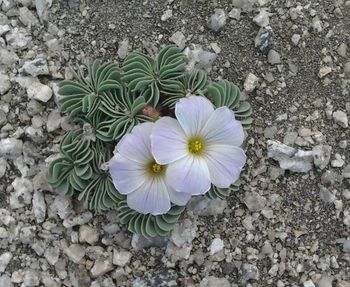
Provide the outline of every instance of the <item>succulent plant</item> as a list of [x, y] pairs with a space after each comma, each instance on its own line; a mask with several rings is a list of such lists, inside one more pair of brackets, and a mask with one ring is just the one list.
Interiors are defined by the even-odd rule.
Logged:
[[[63, 138], [60, 145], [60, 157], [51, 162], [48, 169], [48, 181], [58, 193], [70, 196], [77, 195], [80, 200], [84, 200], [89, 208], [93, 210], [104, 210], [110, 208], [117, 208], [120, 220], [132, 232], [140, 234], [146, 237], [163, 236], [167, 234], [172, 230], [185, 208], [180, 206], [173, 205], [167, 214], [159, 215], [142, 214], [130, 208], [127, 204], [126, 196], [122, 195], [116, 190], [108, 170], [107, 163], [111, 158], [116, 145], [123, 135], [131, 131], [133, 127], [143, 122], [156, 120], [159, 112], [163, 115], [172, 115], [176, 102], [181, 98], [190, 95], [201, 95], [211, 100], [216, 107], [226, 106], [233, 110], [245, 129], [249, 129], [252, 122], [251, 116], [252, 112], [250, 105], [246, 102], [241, 100], [239, 88], [229, 81], [223, 80], [216, 82], [211, 82], [203, 70], [195, 70], [189, 74], [185, 73], [186, 59], [181, 50], [174, 46], [167, 46], [161, 50], [154, 59], [139, 52], [133, 52], [126, 58], [120, 70], [115, 64], [102, 62], [98, 60], [87, 66], [86, 74], [79, 67], [77, 72], [73, 71], [74, 79], [62, 81], [59, 86], [60, 97], [59, 101], [62, 112], [67, 112], [70, 116], [81, 128], [77, 130], [69, 131]], [[206, 197], [212, 199], [219, 198], [223, 199], [239, 189], [239, 181], [225, 189], [212, 186]]]
[[154, 59], [139, 52], [134, 52], [129, 55], [124, 62], [122, 68], [123, 72], [121, 80], [127, 82], [128, 86], [132, 93], [138, 93], [145, 98], [147, 104], [150, 104], [155, 107], [158, 103], [161, 95], [170, 96], [181, 94], [182, 84], [179, 80], [183, 75], [186, 64], [185, 57], [181, 50], [175, 46], [167, 46], [161, 50], [155, 59]]

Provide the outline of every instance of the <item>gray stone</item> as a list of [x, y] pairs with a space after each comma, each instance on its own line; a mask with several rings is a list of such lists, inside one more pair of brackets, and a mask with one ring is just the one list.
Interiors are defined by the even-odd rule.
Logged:
[[71, 261], [78, 264], [82, 259], [85, 255], [85, 248], [81, 245], [77, 244], [73, 244], [68, 247], [64, 249], [65, 254], [68, 256]]
[[315, 287], [315, 286], [312, 280], [308, 280], [304, 282], [303, 283], [303, 287]]
[[241, 9], [237, 8], [231, 8], [233, 9], [229, 12], [228, 16], [231, 18], [236, 20], [240, 20], [241, 13]]
[[113, 264], [118, 266], [123, 267], [127, 265], [130, 262], [132, 255], [130, 252], [124, 250], [120, 250], [114, 249], [113, 254]]
[[345, 62], [343, 71], [345, 75], [345, 76], [349, 77], [350, 75], [350, 61], [346, 63]]
[[150, 238], [146, 238], [142, 236], [137, 234], [133, 234], [131, 245], [136, 250], [140, 250], [145, 249], [151, 247], [159, 247], [161, 248], [166, 246], [168, 242], [168, 238], [166, 237], [161, 237], [159, 236]]
[[163, 14], [161, 17], [161, 21], [166, 21], [171, 18], [173, 14], [171, 9], [167, 9]]
[[0, 286], [3, 287], [12, 287], [14, 286], [12, 282], [11, 283], [11, 278], [9, 277], [5, 274], [1, 276], [0, 277]]
[[31, 203], [32, 198], [33, 186], [30, 180], [23, 178], [17, 177], [12, 183], [14, 190], [11, 194], [10, 197], [10, 207], [14, 209], [17, 209], [22, 207]]
[[44, 196], [42, 192], [38, 190], [35, 190], [33, 197], [33, 210], [35, 218], [37, 223], [41, 223], [45, 220], [46, 214], [46, 204]]
[[0, 2], [2, 10], [5, 12], [8, 12], [11, 8], [15, 7], [16, 4], [14, 0], [3, 0], [2, 3], [1, 5], [1, 2]]
[[59, 109], [58, 111], [56, 108], [55, 110], [51, 111], [48, 117], [46, 127], [47, 125], [47, 130], [48, 132], [52, 132], [60, 128], [61, 124], [61, 120], [62, 120]]
[[94, 245], [99, 239], [99, 230], [88, 225], [81, 225], [79, 229], [79, 241], [82, 243], [86, 242], [91, 245]]
[[50, 247], [46, 249], [44, 253], [44, 256], [50, 265], [54, 266], [58, 261], [60, 253], [60, 249], [56, 247]]
[[223, 28], [223, 27], [226, 23], [226, 18], [225, 11], [222, 9], [215, 9], [215, 13], [210, 17], [209, 24], [209, 28], [216, 32], [217, 32]]
[[272, 49], [271, 49], [268, 54], [268, 63], [273, 64], [271, 65], [280, 64], [281, 62], [281, 58], [280, 54], [276, 51]]
[[273, 139], [278, 130], [276, 126], [268, 126], [270, 127], [266, 127], [264, 130], [264, 137], [268, 139]]
[[[62, 219], [66, 219], [72, 212], [72, 207], [71, 198], [64, 196], [57, 195], [52, 205], [52, 208], [54, 212], [58, 214], [58, 216]], [[74, 217], [73, 217], [69, 219], [69, 222], [67, 222], [68, 226], [67, 228], [72, 227], [73, 225], [71, 226]], [[76, 225], [78, 224], [73, 223]]]
[[184, 50], [184, 54], [186, 55], [188, 59], [188, 63], [186, 67], [186, 69], [189, 73], [195, 69], [202, 69], [206, 71], [206, 72], [210, 72], [212, 68], [213, 63], [217, 57], [218, 56], [214, 53], [210, 53], [212, 52], [205, 51], [200, 47], [198, 47], [194, 45], [191, 45], [194, 47], [188, 47]]
[[321, 177], [321, 180], [322, 184], [329, 185], [333, 186], [333, 185], [337, 184], [342, 183], [343, 179], [342, 175], [340, 175], [336, 172], [332, 170], [326, 170]]
[[18, 61], [19, 59], [19, 58], [15, 52], [7, 49], [5, 48], [0, 47], [0, 64], [2, 64], [8, 66], [12, 65]]
[[177, 247], [180, 247], [186, 243], [191, 243], [196, 236], [197, 230], [197, 225], [195, 221], [189, 219], [185, 219], [183, 220], [178, 222], [175, 226], [171, 234], [170, 239]]
[[37, 12], [38, 16], [41, 22], [49, 20], [48, 19], [48, 11], [52, 4], [52, 1], [54, 0], [37, 0], [35, 1], [35, 5]]
[[30, 226], [25, 226], [20, 229], [19, 237], [21, 242], [25, 244], [29, 244], [33, 242], [35, 235], [37, 229], [36, 226], [32, 226], [28, 225]]
[[318, 145], [313, 148], [313, 155], [314, 165], [320, 169], [322, 170], [328, 166], [331, 156], [331, 153], [332, 147], [327, 145]]
[[39, 101], [47, 103], [51, 98], [52, 96], [52, 92], [51, 88], [46, 85], [42, 84], [39, 82], [35, 82], [28, 87], [27, 92], [29, 99], [31, 99], [33, 98]]
[[291, 132], [287, 132], [284, 137], [283, 143], [286, 145], [294, 145], [296, 140], [298, 136], [298, 133], [293, 131]]
[[39, 22], [35, 15], [26, 7], [23, 7], [19, 8], [19, 18], [22, 23], [26, 26], [33, 26], [38, 24]]
[[[231, 287], [231, 285], [229, 281], [225, 278], [218, 278], [213, 276], [210, 276], [206, 277], [200, 282], [199, 287]], [[190, 287], [189, 284], [188, 286]]]
[[16, 27], [6, 34], [5, 37], [8, 45], [9, 45], [15, 49], [21, 50], [27, 48], [28, 43], [30, 42], [32, 38], [24, 28], [18, 28]]
[[259, 280], [260, 275], [259, 272], [258, 268], [254, 265], [245, 263], [241, 266], [242, 276], [242, 281], [245, 282], [249, 281], [250, 280]]
[[260, 27], [265, 27], [269, 25], [269, 18], [272, 14], [263, 9], [259, 12], [260, 13], [253, 18], [254, 23], [255, 23]]
[[344, 128], [347, 128], [348, 126], [348, 121], [347, 114], [345, 112], [341, 111], [337, 111], [333, 113], [333, 118], [335, 122], [339, 125]]
[[193, 214], [200, 216], [213, 216], [217, 215], [222, 214], [224, 210], [227, 206], [227, 202], [228, 201], [217, 198], [212, 200], [206, 197], [192, 197], [187, 206], [187, 210], [193, 212]]
[[24, 272], [23, 283], [24, 281], [25, 286], [31, 287], [35, 286], [39, 286], [40, 282], [39, 274], [38, 271], [30, 269]]
[[5, 175], [8, 164], [7, 165], [7, 160], [4, 158], [0, 158], [0, 179]]
[[10, 252], [5, 252], [0, 255], [0, 272], [4, 272], [5, 271], [7, 266], [11, 260], [12, 258], [12, 253]]
[[248, 93], [253, 92], [256, 88], [257, 87], [259, 82], [259, 78], [253, 74], [251, 73], [249, 73], [246, 78], [244, 84], [244, 90]]
[[92, 277], [95, 278], [101, 276], [114, 269], [114, 268], [111, 261], [108, 258], [104, 260], [97, 260], [94, 265], [90, 271]]
[[184, 34], [180, 31], [176, 31], [169, 39], [169, 41], [177, 45], [180, 49], [184, 49], [186, 44], [186, 38]]
[[210, 255], [213, 255], [223, 250], [224, 246], [224, 244], [223, 240], [219, 238], [215, 238], [212, 242], [209, 248], [210, 252]]
[[337, 53], [341, 56], [345, 58], [347, 55], [347, 48], [348, 48], [346, 44], [345, 43], [341, 43], [337, 49]]
[[350, 240], [345, 240], [343, 244], [343, 252], [348, 253], [350, 253]]
[[118, 46], [118, 50], [117, 53], [119, 58], [121, 59], [125, 59], [127, 57], [129, 50], [130, 46], [129, 48], [129, 40], [127, 39], [122, 40], [124, 41], [119, 42]]
[[11, 84], [9, 76], [8, 76], [4, 74], [0, 73], [0, 95], [3, 95], [8, 92], [8, 91], [11, 87]]
[[269, 51], [272, 49], [273, 45], [273, 32], [271, 28], [269, 27], [265, 27], [267, 28], [261, 28], [255, 38], [255, 47], [258, 47], [260, 51], [263, 55], [268, 55]]
[[38, 143], [42, 143], [46, 141], [46, 137], [43, 132], [42, 128], [38, 128], [31, 126], [25, 128], [25, 132], [26, 136], [30, 138], [33, 142]]
[[24, 72], [34, 77], [36, 77], [40, 75], [49, 75], [49, 70], [48, 68], [46, 59], [42, 58], [39, 58], [32, 61], [29, 61], [25, 62], [22, 68]]
[[73, 215], [65, 219], [64, 218], [63, 225], [64, 227], [69, 228], [74, 226], [81, 225], [88, 223], [92, 218], [93, 216], [91, 212], [87, 211], [78, 215]]
[[255, 192], [246, 192], [245, 195], [244, 202], [250, 211], [254, 212], [262, 210], [266, 205], [266, 199], [262, 196], [259, 194]]
[[346, 165], [343, 169], [342, 172], [342, 176], [347, 179], [350, 178], [350, 165]]
[[334, 194], [333, 194], [327, 189], [323, 186], [320, 186], [320, 190], [319, 195], [322, 201], [324, 201], [326, 203], [330, 203], [334, 202], [336, 198]]
[[41, 113], [44, 109], [44, 107], [37, 101], [33, 99], [32, 99], [27, 103], [27, 107], [26, 109], [29, 115], [33, 116]]
[[294, 148], [288, 146], [277, 141], [268, 140], [267, 145], [268, 153], [268, 157], [273, 159], [279, 162], [281, 168], [285, 170], [289, 170], [295, 172], [302, 172], [306, 173], [312, 169], [313, 155], [313, 151], [307, 151], [297, 150]]
[[7, 121], [7, 117], [4, 111], [2, 110], [0, 110], [0, 127], [4, 126], [5, 124], [6, 126]]
[[332, 283], [334, 279], [333, 280], [333, 276], [328, 275], [324, 274], [316, 283], [316, 287], [332, 287]]

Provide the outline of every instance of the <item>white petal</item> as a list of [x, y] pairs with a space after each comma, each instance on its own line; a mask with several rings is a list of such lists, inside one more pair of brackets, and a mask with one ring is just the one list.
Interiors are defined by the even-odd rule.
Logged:
[[149, 213], [153, 215], [165, 214], [169, 211], [171, 207], [169, 195], [165, 184], [163, 178], [153, 178], [148, 181], [142, 186], [132, 193], [127, 196], [127, 203], [129, 207], [143, 214], [147, 214]]
[[157, 121], [154, 125], [151, 136], [151, 140], [152, 152], [155, 159], [157, 163], [162, 164], [167, 164], [174, 161], [178, 160], [186, 155], [188, 151], [187, 148], [187, 141], [184, 132], [179, 124], [175, 119], [168, 117], [163, 117]]
[[205, 139], [207, 144], [225, 144], [230, 145], [241, 146], [243, 142], [244, 138], [244, 133], [243, 128], [240, 122], [236, 120], [234, 114], [231, 110], [226, 107], [221, 107], [216, 109], [207, 122], [202, 131], [201, 134]]
[[118, 191], [122, 194], [128, 194], [134, 191], [142, 185], [144, 184], [147, 177], [145, 171], [144, 165], [128, 159], [117, 153], [109, 162], [109, 171], [111, 175], [114, 185]]
[[173, 163], [168, 165], [166, 175], [167, 183], [178, 192], [183, 192], [187, 193], [191, 195], [197, 195], [206, 193], [210, 187], [210, 180], [209, 171], [206, 163], [204, 159], [199, 157], [191, 156], [187, 156]]
[[151, 133], [154, 123], [143, 123], [134, 127], [131, 133], [125, 135], [120, 141], [117, 146], [118, 152], [127, 158], [140, 163], [146, 163], [151, 160], [152, 160], [151, 147], [150, 137]]
[[175, 107], [175, 113], [178, 120], [181, 126], [184, 130], [187, 136], [191, 137], [192, 136], [197, 136], [209, 118], [212, 113], [214, 112], [214, 108], [211, 102], [207, 99], [203, 97], [199, 96], [192, 96], [180, 99], [177, 103]]
[[186, 205], [189, 200], [191, 197], [191, 195], [187, 193], [182, 192], [178, 192], [173, 189], [170, 187], [168, 187], [168, 191], [170, 199], [171, 202], [177, 205], [182, 206]]
[[210, 178], [212, 183], [216, 186], [222, 188], [227, 188], [234, 182], [239, 179], [240, 173], [246, 161], [246, 156], [244, 152], [241, 148], [233, 146], [225, 145], [214, 145], [210, 147], [207, 153], [206, 160], [210, 174]]

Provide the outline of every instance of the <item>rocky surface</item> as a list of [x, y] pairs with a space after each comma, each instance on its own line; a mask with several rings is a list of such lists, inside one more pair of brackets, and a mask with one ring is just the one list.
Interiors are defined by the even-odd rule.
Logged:
[[[94, 287], [127, 286], [175, 286], [190, 287], [263, 286], [350, 287], [350, 155], [349, 151], [350, 81], [350, 0], [298, 1], [247, 0], [185, 1], [70, 0], [64, 1], [37, 0], [0, 0], [0, 286], [90, 286]], [[91, 213], [79, 201], [56, 195], [45, 180], [48, 157], [54, 156], [58, 149], [58, 143], [65, 131], [71, 129], [72, 125], [66, 115], [60, 114], [57, 108], [57, 83], [64, 78], [72, 79], [69, 66], [85, 63], [93, 58], [101, 58], [119, 63], [134, 49], [154, 55], [163, 45], [174, 43], [184, 49], [190, 61], [189, 69], [200, 67], [209, 72], [212, 79], [226, 78], [237, 84], [254, 109], [254, 122], [246, 144], [248, 162], [243, 172], [241, 189], [226, 201], [194, 198], [174, 231], [166, 238], [147, 239], [130, 233], [120, 223], [114, 210], [102, 213]]]

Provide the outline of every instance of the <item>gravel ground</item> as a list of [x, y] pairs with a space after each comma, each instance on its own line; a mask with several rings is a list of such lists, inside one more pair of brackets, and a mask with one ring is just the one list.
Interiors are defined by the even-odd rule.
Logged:
[[[350, 163], [348, 118], [350, 109], [350, 1], [340, 0], [300, 1], [256, 0], [167, 0], [85, 0], [52, 1], [48, 0], [0, 0], [0, 282], [0, 286], [91, 286], [95, 287], [126, 286], [162, 286], [203, 287], [256, 286], [350, 287]], [[246, 142], [248, 161], [242, 176], [242, 188], [227, 201], [195, 198], [170, 237], [148, 240], [131, 234], [120, 224], [115, 210], [93, 215], [79, 201], [56, 195], [45, 180], [47, 162], [58, 153], [58, 144], [64, 133], [73, 127], [68, 117], [59, 113], [57, 105], [57, 82], [73, 76], [68, 68], [98, 58], [120, 63], [131, 50], [139, 50], [152, 54], [171, 42], [182, 48], [203, 49], [208, 57], [217, 59], [212, 63], [202, 59], [198, 64], [206, 68], [212, 79], [225, 78], [237, 84], [254, 109], [254, 123]]]

